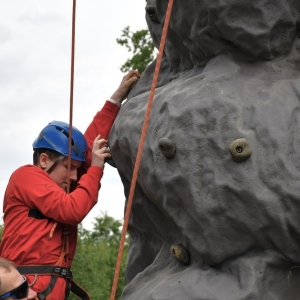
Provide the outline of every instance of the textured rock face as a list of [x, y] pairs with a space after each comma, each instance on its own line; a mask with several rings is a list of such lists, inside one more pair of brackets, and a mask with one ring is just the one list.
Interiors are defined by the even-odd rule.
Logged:
[[[160, 78], [154, 101], [133, 204], [129, 228], [131, 239], [126, 275], [127, 285], [121, 299], [126, 300], [170, 299], [174, 300], [291, 299], [298, 299], [300, 292], [300, 173], [300, 81], [300, 62], [298, 32], [300, 1], [285, 0], [245, 0], [175, 1]], [[154, 68], [154, 62], [147, 69], [122, 108], [108, 140], [127, 196], [129, 189]], [[148, 0], [146, 17], [154, 42], [158, 44], [163, 24], [167, 0]]]

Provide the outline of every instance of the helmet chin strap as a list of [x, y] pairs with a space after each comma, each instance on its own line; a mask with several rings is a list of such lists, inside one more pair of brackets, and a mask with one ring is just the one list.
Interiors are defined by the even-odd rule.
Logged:
[[53, 171], [56, 166], [66, 157], [62, 155], [60, 156], [59, 156], [55, 162], [53, 164], [46, 172], [49, 174]]

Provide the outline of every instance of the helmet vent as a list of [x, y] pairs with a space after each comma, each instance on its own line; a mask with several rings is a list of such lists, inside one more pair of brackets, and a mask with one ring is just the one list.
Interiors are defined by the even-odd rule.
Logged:
[[[57, 127], [56, 125], [56, 129], [60, 131], [66, 136], [67, 136], [68, 140], [69, 138], [69, 132], [68, 132], [64, 129], [60, 127]], [[74, 146], [74, 141], [72, 137], [72, 146]]]
[[[79, 153], [79, 152], [77, 144], [75, 143], [74, 142], [73, 137], [72, 139], [72, 148], [74, 152], [78, 157]], [[64, 129], [60, 127], [57, 127], [56, 125], [56, 129], [60, 131], [69, 139], [69, 132]]]
[[38, 138], [39, 141], [41, 141], [44, 135], [44, 131], [42, 130], [39, 135]]
[[78, 157], [79, 153], [79, 152], [77, 144], [74, 144], [72, 147], [74, 152]]

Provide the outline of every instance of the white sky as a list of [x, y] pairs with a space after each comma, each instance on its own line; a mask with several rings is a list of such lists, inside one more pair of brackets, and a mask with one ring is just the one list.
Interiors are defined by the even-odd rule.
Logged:
[[[72, 0], [0, 0], [0, 170], [0, 204], [2, 208], [2, 201], [7, 183], [12, 172], [18, 167], [32, 162], [32, 143], [42, 128], [51, 120], [69, 121], [70, 80], [71, 58]], [[77, 0], [76, 23], [75, 68], [73, 123], [79, 130], [84, 131], [97, 111], [101, 109], [105, 101], [116, 89], [124, 75], [119, 69], [129, 56], [125, 48], [116, 43], [116, 39], [120, 37], [122, 29], [129, 25], [133, 31], [147, 28], [145, 17], [145, 0]], [[95, 217], [100, 215], [100, 211], [105, 211], [111, 216], [119, 220], [123, 219], [124, 202], [125, 198], [122, 184], [116, 169], [106, 166], [98, 203], [83, 222], [85, 228], [92, 229], [92, 223]]]

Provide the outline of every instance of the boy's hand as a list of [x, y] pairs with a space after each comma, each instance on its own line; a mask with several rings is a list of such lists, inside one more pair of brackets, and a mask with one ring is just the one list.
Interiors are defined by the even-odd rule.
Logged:
[[107, 140], [103, 139], [102, 140], [100, 135], [98, 135], [94, 141], [92, 149], [92, 159], [91, 166], [98, 166], [104, 169], [104, 162], [106, 158], [110, 158], [111, 156], [109, 148], [105, 147], [103, 147], [106, 143], [107, 145]]
[[111, 98], [121, 104], [123, 100], [125, 100], [127, 97], [132, 86], [137, 82], [140, 77], [140, 73], [138, 71], [132, 70], [128, 73], [128, 74], [124, 76], [119, 87], [118, 88], [111, 97]]

